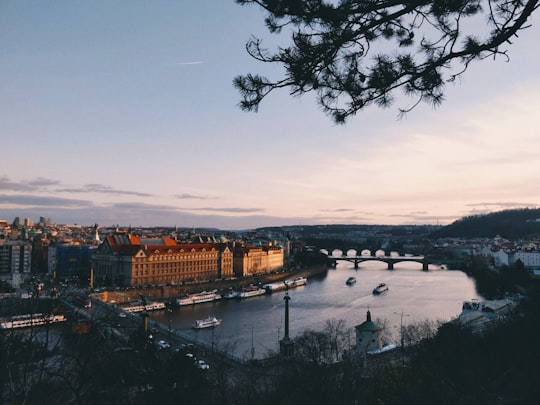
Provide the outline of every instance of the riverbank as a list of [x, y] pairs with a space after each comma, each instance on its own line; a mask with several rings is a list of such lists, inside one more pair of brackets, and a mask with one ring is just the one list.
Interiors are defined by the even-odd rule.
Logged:
[[223, 280], [218, 280], [196, 283], [185, 284], [177, 286], [171, 286], [167, 285], [163, 286], [148, 288], [143, 288], [121, 291], [108, 291], [92, 294], [93, 297], [107, 303], [118, 304], [140, 301], [141, 295], [152, 301], [170, 302], [177, 297], [193, 293], [216, 290], [220, 293], [224, 293], [231, 289], [239, 288], [245, 286], [262, 284], [281, 281], [292, 278], [301, 277], [310, 278], [325, 273], [328, 269], [326, 265], [289, 270], [273, 273], [267, 273], [246, 277]]

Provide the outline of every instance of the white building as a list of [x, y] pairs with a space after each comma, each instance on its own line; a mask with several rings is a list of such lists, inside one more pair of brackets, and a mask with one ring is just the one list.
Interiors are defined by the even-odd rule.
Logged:
[[367, 312], [366, 321], [359, 325], [355, 326], [356, 338], [356, 352], [359, 354], [367, 354], [367, 353], [381, 350], [383, 346], [383, 335], [382, 337], [383, 328], [378, 325], [371, 320], [371, 314], [369, 310]]
[[526, 252], [528, 251], [519, 251], [514, 254], [514, 264], [518, 259], [522, 262], [525, 268], [532, 269], [536, 269], [540, 268], [540, 252], [538, 251]]

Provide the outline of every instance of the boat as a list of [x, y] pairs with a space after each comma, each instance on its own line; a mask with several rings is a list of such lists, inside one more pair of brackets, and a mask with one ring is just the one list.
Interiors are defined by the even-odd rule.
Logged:
[[281, 282], [276, 282], [263, 285], [264, 289], [269, 292], [273, 292], [280, 291], [285, 289], [298, 287], [307, 284], [307, 279], [303, 277], [298, 277], [291, 280], [285, 280]]
[[355, 277], [349, 277], [346, 281], [346, 283], [347, 285], [351, 285], [355, 284], [357, 280], [356, 279]]
[[161, 302], [151, 302], [144, 306], [146, 311], [150, 311], [166, 309], [166, 307], [165, 303]]
[[215, 316], [211, 316], [205, 319], [197, 320], [192, 324], [192, 328], [196, 329], [200, 329], [212, 327], [215, 327], [221, 324], [221, 320], [216, 318]]
[[375, 287], [372, 292], [373, 292], [374, 295], [378, 295], [384, 292], [388, 291], [388, 287], [385, 283], [381, 283]]
[[239, 291], [231, 290], [229, 291], [223, 295], [223, 298], [228, 299], [238, 298], [240, 293]]
[[217, 293], [217, 290], [207, 292], [207, 291], [200, 292], [202, 293], [191, 294], [187, 296], [176, 299], [176, 304], [180, 306], [187, 305], [192, 305], [206, 302], [210, 302], [221, 299], [223, 297]]
[[0, 321], [0, 329], [12, 329], [30, 327], [45, 325], [49, 324], [62, 322], [66, 321], [65, 315], [44, 315], [40, 313], [35, 314], [21, 315], [12, 317], [9, 319]]
[[145, 306], [141, 303], [136, 303], [126, 306], [120, 308], [125, 312], [132, 313], [136, 313], [146, 311], [151, 311], [165, 309], [166, 307], [165, 303], [161, 302], [148, 302]]
[[283, 290], [289, 287], [283, 282], [273, 282], [275, 283], [264, 284], [263, 287], [267, 292], [275, 292]]
[[255, 286], [244, 287], [240, 292], [239, 291], [238, 298], [247, 298], [261, 295], [266, 294], [267, 290], [266, 289]]
[[295, 287], [302, 286], [307, 284], [307, 279], [304, 277], [298, 277], [292, 280], [285, 280], [284, 284], [285, 283], [289, 288]]

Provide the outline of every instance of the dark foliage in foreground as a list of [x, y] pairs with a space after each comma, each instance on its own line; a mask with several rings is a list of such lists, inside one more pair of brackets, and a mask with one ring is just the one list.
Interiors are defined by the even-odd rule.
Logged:
[[[209, 370], [200, 370], [181, 352], [156, 350], [152, 345], [145, 345], [139, 330], [134, 330], [130, 342], [121, 347], [95, 328], [86, 336], [65, 336], [62, 344], [47, 352], [47, 347], [12, 334], [0, 334], [0, 390], [2, 403], [15, 405], [82, 404], [183, 404], [236, 405], [341, 404], [348, 405], [370, 403], [387, 405], [412, 404], [424, 405], [513, 404], [540, 404], [540, 387], [537, 382], [540, 347], [536, 342], [540, 330], [540, 286], [518, 268], [503, 271], [489, 282], [494, 291], [503, 291], [503, 285], [523, 292], [528, 298], [522, 301], [517, 311], [480, 334], [453, 324], [446, 324], [433, 333], [427, 328], [413, 339], [420, 344], [407, 346], [377, 360], [351, 357], [340, 363], [333, 363], [347, 345], [347, 336], [340, 321], [328, 322], [323, 332], [307, 331], [296, 339], [298, 357], [293, 361], [273, 363], [265, 367], [258, 364], [238, 367], [216, 361]], [[474, 276], [484, 273], [482, 267], [476, 266]]]
[[292, 95], [315, 94], [321, 109], [337, 123], [342, 123], [359, 111], [371, 105], [386, 107], [393, 103], [399, 90], [412, 99], [411, 105], [400, 109], [403, 114], [422, 101], [434, 105], [439, 105], [444, 98], [444, 87], [447, 82], [452, 82], [467, 70], [471, 63], [490, 58], [508, 59], [507, 49], [521, 30], [528, 26], [530, 17], [538, 6], [538, 0], [436, 0], [396, 1], [346, 0], [338, 1], [308, 0], [236, 0], [241, 4], [255, 4], [266, 13], [265, 23], [270, 33], [286, 36], [285, 44], [274, 50], [268, 49], [260, 38], [253, 38], [246, 45], [247, 53], [258, 61], [284, 68], [281, 76], [274, 80], [258, 74], [248, 74], [234, 78], [234, 84], [241, 94], [240, 108], [247, 111], [257, 111], [261, 102], [268, 94], [277, 89], [286, 89]]

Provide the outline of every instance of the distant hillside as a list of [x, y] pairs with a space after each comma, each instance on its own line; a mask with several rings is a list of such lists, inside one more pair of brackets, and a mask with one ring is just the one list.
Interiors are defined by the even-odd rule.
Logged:
[[540, 236], [540, 207], [533, 209], [520, 209], [508, 210], [482, 215], [465, 217], [456, 221], [449, 225], [438, 230], [431, 235], [432, 238], [449, 237], [462, 237], [466, 238], [479, 237], [494, 237], [498, 235], [504, 238], [513, 240]]

